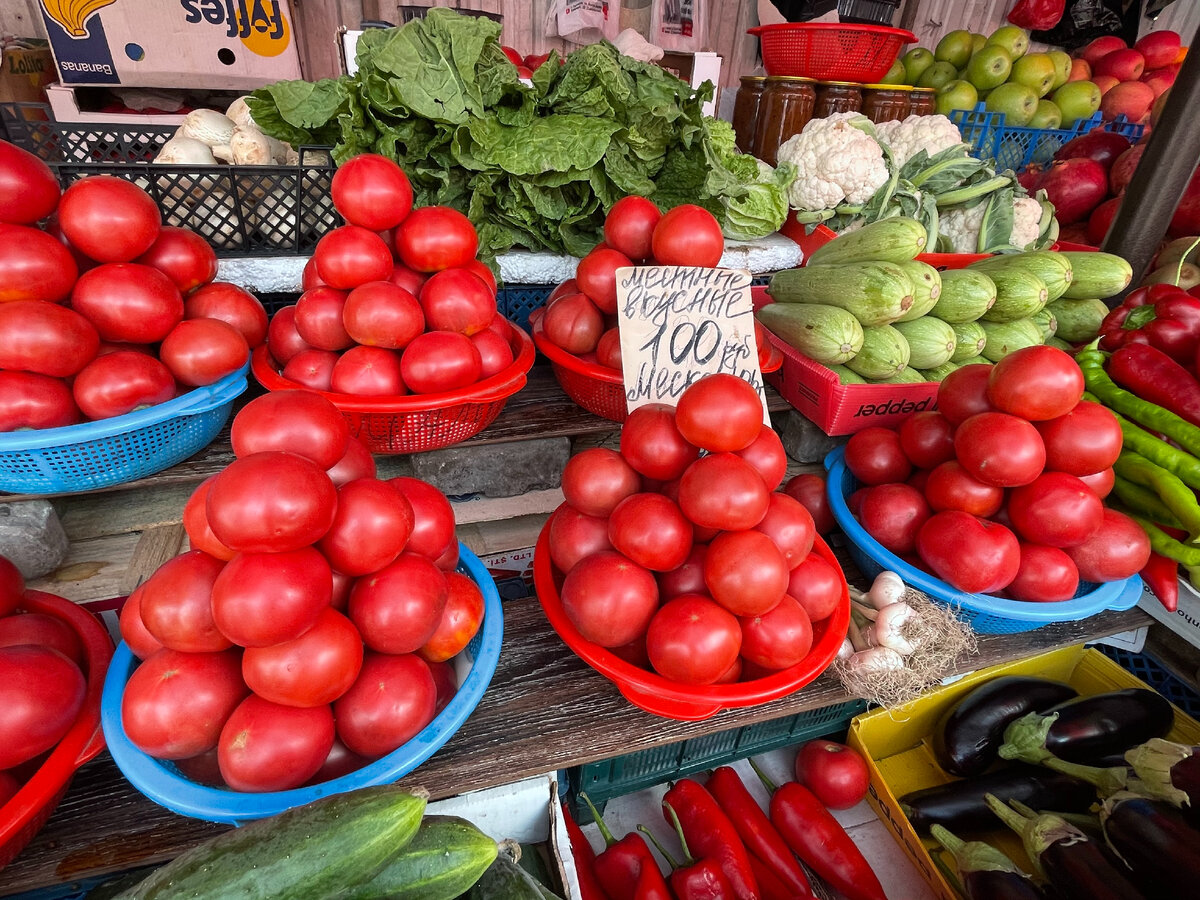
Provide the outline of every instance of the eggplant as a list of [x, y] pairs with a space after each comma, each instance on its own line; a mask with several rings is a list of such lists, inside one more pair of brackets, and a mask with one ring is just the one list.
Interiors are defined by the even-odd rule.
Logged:
[[1156, 900], [1174, 900], [1194, 896], [1193, 891], [1200, 889], [1200, 833], [1189, 826], [1179, 810], [1167, 803], [1127, 792], [1118, 792], [1102, 804], [1100, 817], [1105, 837], [1111, 847], [1132, 872], [1135, 881], [1146, 897]]
[[975, 841], [965, 842], [940, 826], [934, 825], [932, 831], [933, 836], [953, 857], [966, 900], [1045, 900], [1045, 896], [1027, 875], [999, 850], [985, 843]]
[[979, 776], [912, 792], [900, 798], [900, 807], [917, 831], [925, 834], [934, 823], [958, 831], [986, 831], [995, 828], [995, 818], [985, 799], [987, 794], [993, 794], [1006, 802], [1016, 800], [1032, 807], [1070, 813], [1086, 811], [1095, 800], [1095, 791], [1089, 784], [1072, 777], [1040, 767], [1020, 765]]
[[973, 690], [945, 713], [934, 733], [934, 751], [939, 764], [947, 772], [964, 778], [980, 774], [996, 761], [1005, 730], [1009, 723], [1029, 713], [1041, 712], [1077, 696], [1077, 691], [1065, 683], [1029, 676], [1002, 676], [986, 682]]
[[1154, 738], [1124, 754], [1138, 781], [1138, 793], [1168, 802], [1180, 809], [1185, 819], [1194, 827], [1200, 827], [1200, 748], [1158, 738]]
[[1051, 755], [1070, 762], [1085, 762], [1113, 753], [1128, 750], [1155, 737], [1163, 737], [1173, 725], [1174, 713], [1170, 703], [1154, 690], [1133, 688], [1071, 700], [1039, 713], [1031, 713], [1010, 723], [1004, 732], [1004, 742], [999, 751], [1001, 758], [1038, 764]]

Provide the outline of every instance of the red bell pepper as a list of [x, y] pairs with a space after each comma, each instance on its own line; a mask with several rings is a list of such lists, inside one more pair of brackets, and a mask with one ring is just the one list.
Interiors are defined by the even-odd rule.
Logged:
[[1065, 12], [1065, 0], [1020, 0], [1007, 15], [1008, 22], [1026, 29], [1043, 31], [1051, 29], [1058, 24]]
[[719, 863], [738, 900], [760, 900], [758, 889], [750, 864], [749, 854], [733, 824], [710, 792], [694, 779], [685, 778], [678, 781], [668, 790], [663, 800], [663, 816], [670, 822], [669, 810], [673, 810], [681, 822], [682, 833], [693, 850], [701, 859], [712, 859]]
[[1172, 559], [1151, 551], [1149, 560], [1140, 573], [1145, 584], [1168, 612], [1176, 612], [1178, 604], [1178, 563]]
[[1179, 287], [1169, 284], [1156, 284], [1137, 289], [1119, 306], [1110, 312], [1103, 322], [1100, 330], [1102, 350], [1116, 350], [1129, 343], [1148, 343], [1182, 364], [1190, 366], [1200, 346], [1200, 300], [1190, 296]]
[[1145, 400], [1171, 411], [1194, 425], [1200, 425], [1200, 385], [1189, 371], [1156, 347], [1140, 344], [1128, 344], [1112, 354], [1105, 369], [1116, 383]]
[[611, 900], [599, 882], [595, 869], [596, 854], [585, 836], [571, 814], [565, 802], [562, 802], [562, 811], [569, 840], [569, 848], [574, 861], [582, 900]]
[[679, 819], [669, 804], [664, 803], [664, 813], [674, 827], [679, 838], [685, 863], [679, 864], [644, 826], [639, 825], [638, 829], [652, 841], [671, 867], [670, 883], [677, 900], [735, 900], [735, 894], [718, 861], [711, 858], [693, 859]]
[[579, 795], [590, 809], [607, 847], [596, 857], [594, 867], [598, 882], [609, 898], [616, 900], [671, 900], [671, 894], [666, 882], [650, 849], [640, 834], [632, 832], [617, 841], [586, 794]]

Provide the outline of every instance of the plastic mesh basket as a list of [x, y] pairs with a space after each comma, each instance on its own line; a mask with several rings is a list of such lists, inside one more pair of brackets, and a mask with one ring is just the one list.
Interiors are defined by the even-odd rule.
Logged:
[[151, 475], [190, 457], [211, 443], [228, 419], [235, 399], [246, 390], [248, 365], [212, 385], [195, 389], [167, 402], [113, 418], [59, 428], [14, 432], [0, 434], [0, 491], [33, 494], [70, 493], [108, 487]]
[[905, 44], [917, 41], [915, 34], [905, 30], [876, 25], [829, 23], [785, 23], [753, 27], [747, 32], [760, 38], [763, 63], [769, 76], [799, 76], [822, 80], [873, 83], [883, 78]]
[[556, 285], [546, 284], [509, 284], [499, 289], [496, 296], [498, 309], [503, 316], [526, 331], [530, 329], [530, 313], [545, 304], [551, 292], [555, 289]]

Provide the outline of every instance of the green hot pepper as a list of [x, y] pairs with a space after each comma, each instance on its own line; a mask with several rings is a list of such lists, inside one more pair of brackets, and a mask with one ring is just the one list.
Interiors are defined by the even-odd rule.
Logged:
[[1125, 509], [1126, 514], [1140, 525], [1146, 533], [1150, 540], [1152, 550], [1162, 556], [1174, 559], [1186, 567], [1200, 567], [1200, 546], [1185, 544], [1173, 538], [1160, 529], [1157, 525], [1135, 511]]
[[[1138, 454], [1174, 474], [1192, 488], [1200, 489], [1200, 459], [1163, 441], [1120, 414], [1110, 410], [1120, 425], [1123, 436], [1123, 445], [1126, 449]], [[1092, 395], [1085, 394], [1086, 399], [1095, 399]]]
[[1134, 452], [1123, 450], [1113, 468], [1116, 475], [1136, 485], [1150, 489], [1169, 510], [1186, 531], [1193, 536], [1200, 535], [1200, 507], [1192, 490], [1176, 475]]
[[1114, 480], [1112, 495], [1125, 507], [1159, 524], [1173, 528], [1182, 529], [1182, 525], [1167, 506], [1154, 491], [1121, 477], [1117, 476]]

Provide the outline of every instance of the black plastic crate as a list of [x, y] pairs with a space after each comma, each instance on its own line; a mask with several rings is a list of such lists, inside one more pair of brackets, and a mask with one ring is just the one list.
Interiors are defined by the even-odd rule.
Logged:
[[839, 19], [843, 22], [889, 26], [893, 24], [893, 19], [901, 0], [838, 0], [837, 4]]
[[1134, 653], [1125, 649], [1101, 644], [1094, 647], [1147, 684], [1192, 718], [1200, 720], [1200, 697], [1192, 686], [1175, 675], [1151, 654], [1143, 653]]

